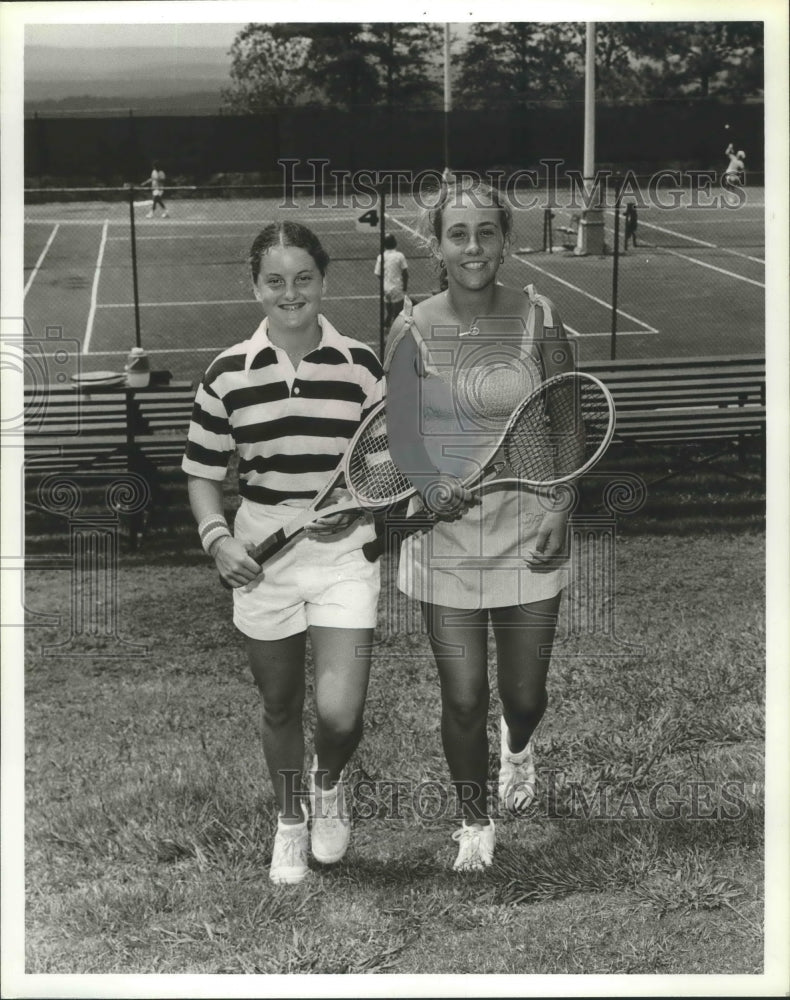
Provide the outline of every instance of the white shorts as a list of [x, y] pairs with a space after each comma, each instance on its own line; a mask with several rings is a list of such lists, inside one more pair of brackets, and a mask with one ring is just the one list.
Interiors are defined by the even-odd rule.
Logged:
[[[340, 628], [375, 628], [380, 585], [380, 564], [368, 562], [360, 549], [362, 545], [376, 536], [371, 517], [365, 516], [343, 531], [330, 535], [312, 536], [304, 532], [264, 565], [262, 574], [245, 587], [234, 589], [234, 624], [244, 635], [257, 640], [277, 640], [302, 632], [310, 625]], [[298, 508], [284, 505], [266, 506], [243, 500], [235, 519], [234, 536], [244, 544], [260, 542], [296, 516]]]

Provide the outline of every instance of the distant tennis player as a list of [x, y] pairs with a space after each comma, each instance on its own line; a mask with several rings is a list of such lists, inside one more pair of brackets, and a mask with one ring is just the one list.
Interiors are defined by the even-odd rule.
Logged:
[[[361, 738], [379, 588], [379, 566], [364, 559], [362, 545], [376, 538], [371, 517], [347, 510], [318, 521], [260, 568], [247, 551], [289, 522], [325, 486], [362, 419], [383, 397], [381, 363], [370, 348], [339, 333], [320, 312], [329, 257], [313, 232], [298, 223], [280, 222], [267, 225], [251, 245], [250, 263], [255, 296], [265, 317], [250, 338], [223, 351], [209, 367], [197, 391], [182, 468], [189, 476], [189, 497], [203, 547], [234, 592], [234, 623], [244, 636], [252, 674], [261, 696], [263, 750], [279, 810], [269, 877], [275, 883], [299, 883], [307, 874], [308, 840], [315, 860], [328, 864], [340, 860], [348, 848], [351, 822], [343, 791], [342, 772]], [[312, 652], [316, 709], [315, 754], [307, 783], [313, 819], [310, 837], [303, 800], [305, 660], [308, 631]], [[224, 517], [224, 482], [232, 453], [237, 452], [240, 504], [232, 533]]]
[[155, 161], [152, 165], [152, 171], [149, 178], [142, 182], [142, 186], [150, 186], [152, 190], [152, 201], [151, 208], [147, 214], [147, 218], [153, 218], [157, 207], [161, 208], [163, 218], [167, 218], [168, 214], [164, 200], [164, 188], [166, 176], [159, 163]]
[[624, 218], [625, 225], [624, 234], [624, 250], [628, 250], [629, 241], [633, 242], [633, 247], [637, 248], [637, 237], [638, 218], [636, 206], [634, 202], [629, 202], [626, 207]]
[[746, 155], [743, 150], [735, 151], [732, 143], [729, 143], [724, 153], [728, 158], [728, 164], [725, 171], [724, 180], [725, 184], [732, 186], [744, 185], [745, 181], [745, 161]]
[[[408, 287], [408, 265], [404, 254], [397, 249], [397, 241], [394, 235], [388, 234], [384, 237], [383, 274], [384, 297], [386, 310], [385, 317], [385, 323], [387, 331], [395, 318], [401, 310]], [[378, 254], [374, 269], [374, 275], [380, 277], [382, 273], [382, 255]]]

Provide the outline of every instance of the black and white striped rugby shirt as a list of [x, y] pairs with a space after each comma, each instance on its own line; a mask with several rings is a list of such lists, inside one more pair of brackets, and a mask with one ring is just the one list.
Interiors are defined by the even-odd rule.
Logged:
[[311, 500], [328, 480], [363, 417], [384, 395], [383, 370], [375, 353], [368, 346], [340, 334], [323, 316], [318, 316], [322, 332], [320, 345], [302, 359], [295, 373], [285, 351], [274, 346], [267, 336], [268, 322], [265, 318], [251, 338], [222, 352], [210, 365], [197, 391], [182, 468], [187, 474], [216, 481], [224, 480], [233, 450], [239, 453], [239, 493], [246, 499], [266, 505]]

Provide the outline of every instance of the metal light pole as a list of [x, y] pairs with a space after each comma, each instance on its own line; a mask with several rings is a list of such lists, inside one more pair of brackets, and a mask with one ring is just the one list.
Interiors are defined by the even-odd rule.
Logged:
[[[588, 22], [586, 28], [585, 67], [584, 147], [583, 171], [586, 195], [589, 197], [594, 188], [595, 162], [595, 22]], [[604, 253], [604, 222], [602, 207], [597, 203], [583, 210], [578, 232], [577, 245], [574, 251], [575, 255], [598, 254]]]
[[619, 267], [619, 229], [622, 183], [622, 177], [618, 177], [616, 187], [613, 247], [612, 299], [610, 353], [610, 359], [615, 361], [616, 357], [618, 287]]
[[386, 227], [385, 200], [385, 186], [382, 182], [379, 188], [379, 289], [380, 351], [380, 361], [384, 359], [385, 344], [387, 331], [386, 326], [386, 312], [384, 290], [384, 262]]
[[450, 113], [452, 109], [451, 79], [450, 68], [450, 23], [444, 23], [444, 106], [443, 129], [443, 155], [445, 172], [450, 170]]

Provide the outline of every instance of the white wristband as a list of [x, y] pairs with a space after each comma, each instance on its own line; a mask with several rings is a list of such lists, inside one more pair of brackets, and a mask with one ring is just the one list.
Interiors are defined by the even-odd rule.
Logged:
[[207, 554], [211, 554], [210, 550], [213, 543], [224, 537], [232, 535], [224, 515], [218, 514], [212, 514], [201, 520], [198, 526], [198, 530], [202, 547]]
[[229, 531], [228, 533], [215, 537], [209, 545], [208, 554], [211, 558], [215, 558], [223, 541], [229, 538], [233, 538]]

